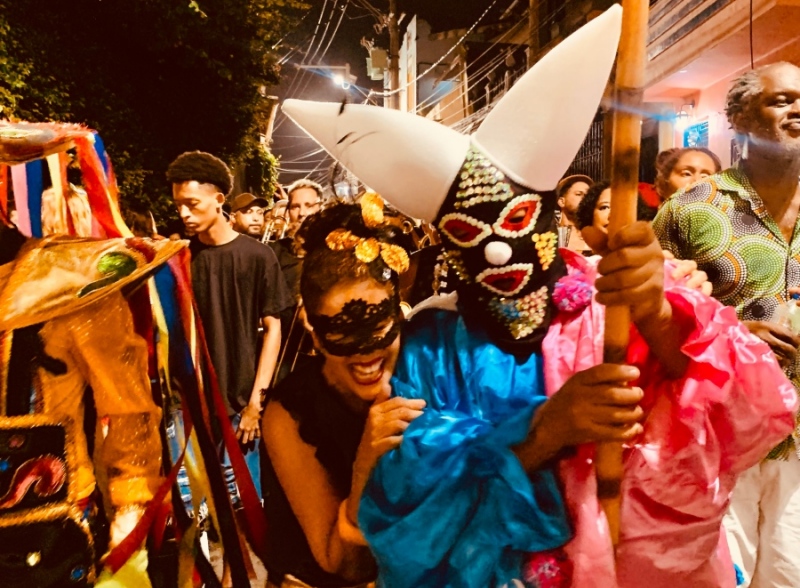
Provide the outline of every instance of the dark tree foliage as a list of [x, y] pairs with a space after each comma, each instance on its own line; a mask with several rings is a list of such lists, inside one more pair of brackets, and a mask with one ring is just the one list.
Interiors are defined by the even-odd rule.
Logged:
[[116, 170], [124, 203], [148, 206], [162, 219], [172, 214], [169, 191], [163, 175], [169, 162], [182, 151], [198, 149], [212, 152], [234, 165], [259, 155], [258, 130], [268, 116], [268, 105], [261, 95], [280, 78], [273, 47], [290, 30], [304, 5], [296, 0], [17, 0], [0, 0], [0, 117], [37, 121], [53, 120], [83, 123], [98, 130], [106, 143]]

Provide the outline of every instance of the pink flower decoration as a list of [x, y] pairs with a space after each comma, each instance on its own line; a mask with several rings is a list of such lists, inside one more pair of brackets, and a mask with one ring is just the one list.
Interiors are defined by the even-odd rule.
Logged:
[[582, 271], [577, 271], [561, 278], [555, 285], [553, 295], [553, 299], [557, 307], [564, 312], [576, 312], [580, 311], [589, 305], [591, 301], [593, 293], [592, 287], [587, 280], [586, 276]]
[[525, 588], [567, 588], [571, 585], [572, 575], [572, 565], [561, 548], [549, 551], [531, 554], [525, 563], [523, 569], [523, 577]]

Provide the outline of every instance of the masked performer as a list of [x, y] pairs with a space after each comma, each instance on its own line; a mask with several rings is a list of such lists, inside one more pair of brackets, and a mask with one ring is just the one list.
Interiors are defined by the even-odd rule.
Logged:
[[[180, 242], [121, 239], [98, 240], [57, 237], [23, 240], [15, 230], [4, 226], [0, 230], [3, 247], [0, 253], [0, 347], [2, 362], [0, 389], [0, 571], [5, 587], [91, 586], [95, 579], [95, 563], [104, 552], [92, 523], [100, 490], [110, 524], [109, 547], [114, 547], [132, 530], [160, 483], [161, 449], [159, 435], [160, 411], [151, 397], [147, 366], [147, 344], [134, 331], [132, 315], [121, 289], [136, 284], [185, 246]], [[93, 458], [84, 428], [85, 390], [89, 385], [97, 420]]]
[[[583, 141], [604, 90], [619, 38], [621, 11], [617, 5], [552, 50], [496, 104], [474, 136], [466, 137], [426, 119], [381, 108], [287, 101], [283, 110], [349, 169], [408, 215], [433, 222], [441, 231], [451, 267], [459, 276], [457, 310], [425, 309], [412, 318], [405, 333], [392, 387], [395, 395], [426, 400], [425, 413], [406, 428], [401, 446], [385, 455], [374, 470], [360, 506], [359, 523], [376, 556], [385, 586], [500, 586], [519, 582], [532, 586], [624, 587], [647, 586], [730, 586], [734, 575], [720, 525], [736, 475], [760, 459], [769, 446], [791, 430], [795, 394], [766, 347], [741, 327], [731, 309], [665, 278], [663, 255], [648, 224], [631, 225], [608, 244], [609, 253], [598, 264], [556, 249], [555, 198], [552, 192]], [[628, 440], [622, 495], [621, 534], [616, 570], [607, 523], [598, 502], [593, 466], [594, 441]], [[597, 303], [631, 305], [634, 324], [626, 366], [602, 364], [603, 307]]]

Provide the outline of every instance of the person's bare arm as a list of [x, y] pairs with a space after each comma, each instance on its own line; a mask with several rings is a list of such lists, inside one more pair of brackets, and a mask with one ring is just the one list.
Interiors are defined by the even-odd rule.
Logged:
[[279, 355], [281, 340], [281, 326], [280, 319], [275, 316], [262, 317], [262, 325], [264, 328], [264, 337], [262, 349], [259, 360], [255, 382], [251, 398], [251, 402], [255, 399], [259, 398], [261, 390], [270, 386]]
[[263, 426], [265, 446], [279, 482], [304, 533], [315, 559], [324, 570], [356, 583], [368, 580], [376, 575], [376, 567], [369, 548], [349, 541], [340, 534], [339, 516], [347, 516], [341, 510], [342, 498], [338, 496], [329, 481], [327, 473], [316, 457], [315, 449], [300, 438], [298, 424], [280, 403], [274, 401], [268, 403], [263, 416]]
[[280, 349], [281, 339], [281, 326], [279, 318], [268, 316], [261, 319], [264, 330], [264, 336], [262, 348], [258, 363], [256, 376], [248, 405], [242, 410], [240, 422], [237, 431], [237, 436], [241, 442], [246, 444], [260, 436], [259, 424], [261, 409], [261, 390], [269, 387], [274, 373]]
[[748, 330], [770, 346], [781, 366], [785, 368], [794, 362], [800, 343], [800, 337], [785, 326], [765, 321], [742, 321], [742, 323]]

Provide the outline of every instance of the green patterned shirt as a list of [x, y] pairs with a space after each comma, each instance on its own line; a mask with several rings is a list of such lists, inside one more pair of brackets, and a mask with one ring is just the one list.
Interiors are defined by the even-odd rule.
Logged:
[[[778, 307], [789, 300], [788, 289], [800, 285], [800, 217], [789, 244], [743, 171], [736, 166], [696, 183], [676, 194], [664, 204], [654, 221], [654, 228], [663, 248], [673, 253], [676, 258], [695, 260], [700, 269], [706, 272], [713, 287], [713, 296], [725, 304], [734, 307], [740, 320], [770, 321]], [[800, 356], [787, 370], [787, 375], [800, 390]], [[770, 452], [770, 457], [788, 457], [792, 448], [791, 438]], [[800, 420], [794, 436], [800, 433]]]

